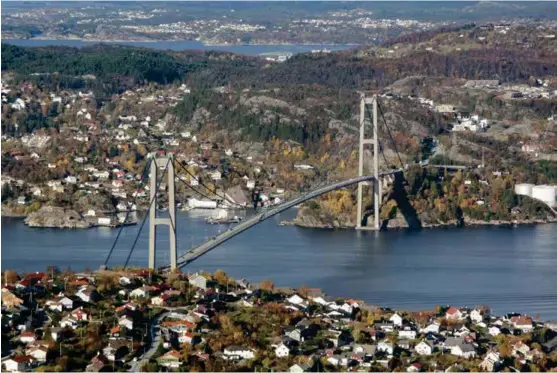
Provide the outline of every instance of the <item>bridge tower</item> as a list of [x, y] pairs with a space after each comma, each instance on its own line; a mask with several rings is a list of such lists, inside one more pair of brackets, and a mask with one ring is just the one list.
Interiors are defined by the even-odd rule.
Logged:
[[[165, 225], [169, 226], [170, 262], [171, 271], [176, 268], [177, 259], [176, 238], [176, 216], [175, 193], [175, 181], [173, 159], [173, 155], [166, 155], [164, 156], [153, 156], [150, 163], [150, 194], [149, 223], [149, 242], [148, 261], [149, 269], [155, 269], [156, 263], [156, 227], [159, 225]], [[168, 191], [167, 191], [169, 206], [168, 210], [170, 214], [168, 218], [157, 217], [157, 195], [160, 184], [157, 182], [159, 170], [166, 170]]]
[[[374, 200], [374, 229], [379, 230], [380, 226], [379, 219], [379, 214], [381, 199], [381, 194], [379, 178], [378, 158], [379, 154], [378, 129], [377, 122], [377, 95], [373, 95], [370, 99], [362, 93], [360, 102], [359, 145], [359, 172], [358, 176], [364, 176], [364, 145], [373, 144], [373, 172], [374, 178], [373, 182]], [[362, 215], [363, 183], [358, 183], [357, 200], [357, 214], [356, 229], [362, 229]], [[372, 106], [372, 114], [373, 138], [365, 138], [365, 115], [368, 108], [368, 104]]]

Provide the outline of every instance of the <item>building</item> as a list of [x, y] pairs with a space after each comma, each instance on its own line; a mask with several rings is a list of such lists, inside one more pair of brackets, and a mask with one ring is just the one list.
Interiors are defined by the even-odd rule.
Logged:
[[451, 354], [457, 356], [462, 357], [468, 359], [472, 358], [476, 356], [476, 352], [474, 346], [468, 343], [461, 343], [451, 348]]
[[449, 307], [451, 308], [447, 309], [445, 316], [446, 319], [453, 320], [459, 320], [462, 318], [462, 314], [460, 310], [454, 307]]
[[283, 343], [282, 343], [276, 347], [275, 350], [275, 355], [280, 358], [289, 356], [290, 352], [290, 349]]
[[166, 353], [158, 358], [157, 357], [157, 362], [158, 364], [167, 368], [173, 369], [177, 369], [180, 367], [181, 363], [181, 356], [179, 352], [175, 350], [171, 350]]
[[207, 279], [204, 277], [198, 274], [193, 274], [195, 275], [191, 275], [188, 279], [190, 284], [204, 290], [208, 289], [207, 288]]
[[433, 344], [429, 341], [424, 340], [415, 346], [414, 350], [420, 355], [422, 355], [427, 356], [432, 354], [433, 352]]
[[14, 356], [16, 357], [9, 358], [3, 361], [2, 364], [5, 368], [5, 371], [12, 372], [17, 372], [30, 371], [30, 369], [34, 359], [29, 356]]
[[247, 206], [250, 201], [246, 193], [239, 184], [236, 186], [228, 189], [225, 193], [226, 200], [225, 202], [232, 207], [234, 205]]
[[253, 359], [255, 356], [254, 351], [248, 348], [243, 347], [239, 346], [230, 346], [226, 348], [225, 348], [223, 353], [229, 360], [240, 359], [240, 358], [245, 359]]

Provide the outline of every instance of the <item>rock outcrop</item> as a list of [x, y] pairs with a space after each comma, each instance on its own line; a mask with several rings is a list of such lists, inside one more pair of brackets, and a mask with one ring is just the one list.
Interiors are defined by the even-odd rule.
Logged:
[[48, 206], [43, 206], [40, 210], [29, 214], [25, 220], [25, 224], [31, 227], [54, 228], [67, 228], [71, 229], [84, 228], [88, 228], [92, 226], [91, 223], [87, 222], [76, 210], [66, 209], [62, 207]]

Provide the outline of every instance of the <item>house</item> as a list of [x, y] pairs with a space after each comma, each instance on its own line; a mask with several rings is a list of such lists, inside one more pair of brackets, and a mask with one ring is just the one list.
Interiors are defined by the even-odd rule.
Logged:
[[82, 288], [75, 294], [84, 302], [90, 303], [91, 302], [95, 299], [96, 293], [94, 289], [95, 288]]
[[451, 306], [449, 309], [447, 309], [445, 316], [446, 319], [453, 320], [459, 320], [462, 318], [462, 314], [460, 310], [456, 308]]
[[5, 367], [5, 371], [12, 372], [17, 372], [30, 371], [30, 369], [34, 359], [31, 356], [17, 356], [4, 360], [1, 364]]
[[247, 206], [250, 201], [246, 193], [239, 184], [235, 186], [231, 188], [230, 188], [225, 192], [225, 196], [228, 204], [233, 204], [243, 206]]
[[130, 292], [130, 297], [135, 298], [146, 298], [148, 295], [151, 288], [147, 286], [143, 286], [138, 288], [137, 288]]
[[292, 365], [289, 369], [290, 373], [299, 373], [308, 372], [312, 370], [312, 366], [310, 364], [306, 363], [302, 363], [300, 364], [296, 364]]
[[500, 356], [498, 352], [494, 351], [489, 351], [482, 362], [479, 366], [482, 370], [489, 372], [493, 372], [498, 366], [500, 362]]
[[353, 352], [357, 353], [358, 354], [362, 354], [365, 356], [371, 356], [375, 355], [376, 350], [378, 346], [371, 344], [354, 344], [353, 347]]
[[290, 349], [283, 343], [282, 343], [276, 347], [275, 350], [275, 355], [280, 358], [289, 356], [290, 352]]
[[470, 318], [473, 322], [478, 323], [483, 321], [484, 317], [484, 315], [482, 311], [477, 309], [473, 309], [470, 314]]
[[398, 313], [394, 313], [389, 319], [389, 321], [393, 323], [395, 326], [400, 327], [402, 326], [403, 319], [402, 318]]
[[421, 332], [424, 333], [439, 333], [440, 328], [440, 324], [439, 324], [435, 322], [430, 324], [426, 327], [421, 329]]
[[71, 312], [71, 314], [76, 320], [81, 321], [88, 321], [90, 317], [90, 315], [87, 311], [83, 310], [83, 307], [81, 307]]
[[181, 344], [186, 343], [191, 344], [195, 344], [199, 339], [196, 335], [190, 332], [185, 331], [178, 336], [178, 342]]
[[295, 305], [301, 305], [305, 303], [306, 302], [303, 298], [296, 294], [295, 294], [286, 299], [287, 303], [288, 302]]
[[41, 363], [46, 362], [47, 358], [47, 356], [48, 348], [47, 348], [43, 346], [40, 346], [32, 348], [26, 352], [27, 355], [32, 357]]
[[461, 343], [451, 348], [451, 354], [457, 356], [462, 357], [467, 359], [472, 358], [476, 356], [476, 352], [474, 347], [472, 344], [466, 343]]
[[7, 308], [16, 308], [20, 307], [23, 303], [23, 300], [14, 295], [10, 290], [6, 288], [2, 288], [1, 293], [1, 304]]
[[221, 172], [217, 170], [218, 171], [215, 171], [211, 173], [210, 174], [211, 179], [216, 181], [221, 179], [222, 177], [222, 176]]
[[513, 316], [510, 321], [512, 325], [516, 328], [521, 330], [524, 332], [528, 332], [533, 330], [533, 321], [531, 317], [527, 316]]
[[198, 274], [193, 274], [195, 275], [191, 275], [188, 279], [190, 284], [198, 288], [205, 290], [207, 289], [207, 279], [204, 277]]
[[398, 335], [400, 338], [415, 339], [417, 334], [417, 332], [411, 328], [409, 327], [405, 327], [404, 329], [400, 330], [399, 329]]
[[327, 362], [331, 365], [336, 366], [340, 365], [342, 358], [341, 356], [337, 355], [332, 355], [327, 358]]
[[229, 360], [232, 359], [237, 359], [241, 358], [246, 359], [253, 359], [255, 356], [254, 351], [248, 348], [237, 346], [230, 346], [226, 348], [225, 348], [223, 353]]
[[34, 331], [25, 331], [23, 332], [22, 332], [19, 338], [21, 342], [28, 344], [29, 343], [33, 342], [37, 339]]
[[431, 341], [424, 340], [417, 344], [414, 349], [419, 355], [423, 355], [428, 356], [432, 354], [433, 352], [433, 345]]
[[112, 328], [111, 328], [109, 332], [109, 334], [111, 338], [117, 338], [121, 337], [121, 330], [120, 326], [116, 326]]
[[392, 343], [384, 341], [382, 341], [378, 343], [377, 347], [377, 351], [387, 353], [388, 355], [392, 355], [394, 350], [394, 346]]
[[176, 369], [180, 367], [181, 363], [181, 356], [179, 352], [175, 350], [171, 350], [166, 353], [158, 358], [157, 359], [157, 363], [161, 366], [163, 366], [167, 368]]
[[491, 326], [490, 328], [489, 326], [488, 333], [492, 336], [496, 336], [500, 334], [502, 334], [501, 333], [500, 329], [496, 326]]
[[127, 316], [122, 316], [118, 321], [118, 325], [121, 326], [128, 328], [126, 329], [132, 330], [133, 328], [133, 320]]
[[60, 324], [59, 324], [61, 328], [65, 328], [70, 327], [68, 328], [76, 329], [78, 326], [78, 320], [71, 316], [65, 316], [60, 322]]

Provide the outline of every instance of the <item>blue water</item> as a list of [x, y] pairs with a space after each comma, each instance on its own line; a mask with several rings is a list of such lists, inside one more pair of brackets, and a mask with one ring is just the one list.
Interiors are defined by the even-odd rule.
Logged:
[[[246, 278], [253, 283], [269, 278], [278, 286], [308, 286], [321, 288], [330, 295], [352, 297], [372, 304], [410, 309], [429, 309], [441, 303], [463, 306], [488, 305], [497, 313], [516, 311], [540, 316], [545, 319], [557, 319], [557, 224], [506, 228], [496, 227], [436, 229], [417, 231], [366, 232], [349, 230], [320, 230], [278, 225], [279, 221], [293, 217], [293, 210], [264, 222], [234, 238], [183, 269], [187, 271], [222, 269], [235, 278]], [[52, 263], [63, 269], [70, 267], [75, 270], [96, 269], [103, 263], [118, 231], [106, 228], [79, 230], [34, 229], [23, 225], [21, 220], [2, 218], [2, 269], [43, 270]], [[207, 224], [203, 220], [211, 213], [189, 212], [178, 215], [178, 248], [180, 253], [226, 228]], [[125, 228], [109, 264], [122, 266], [140, 225]], [[131, 260], [132, 265], [147, 266], [147, 233], [146, 229], [142, 234]], [[167, 264], [168, 233], [160, 228], [158, 264]]]
[[[103, 42], [103, 44], [109, 44], [124, 45], [149, 48], [163, 50], [211, 50], [232, 52], [237, 54], [252, 55], [258, 55], [264, 53], [269, 53], [280, 52], [285, 53], [289, 52], [294, 54], [299, 53], [309, 52], [316, 49], [328, 49], [333, 51], [356, 48], [356, 45], [252, 45], [236, 45], [216, 46], [206, 45], [201, 42], [193, 40], [186, 40], [182, 41], [139, 42]], [[39, 47], [48, 46], [59, 46], [80, 47], [93, 45], [101, 43], [97, 41], [63, 40], [20, 39], [6, 39], [1, 42], [21, 46]]]

